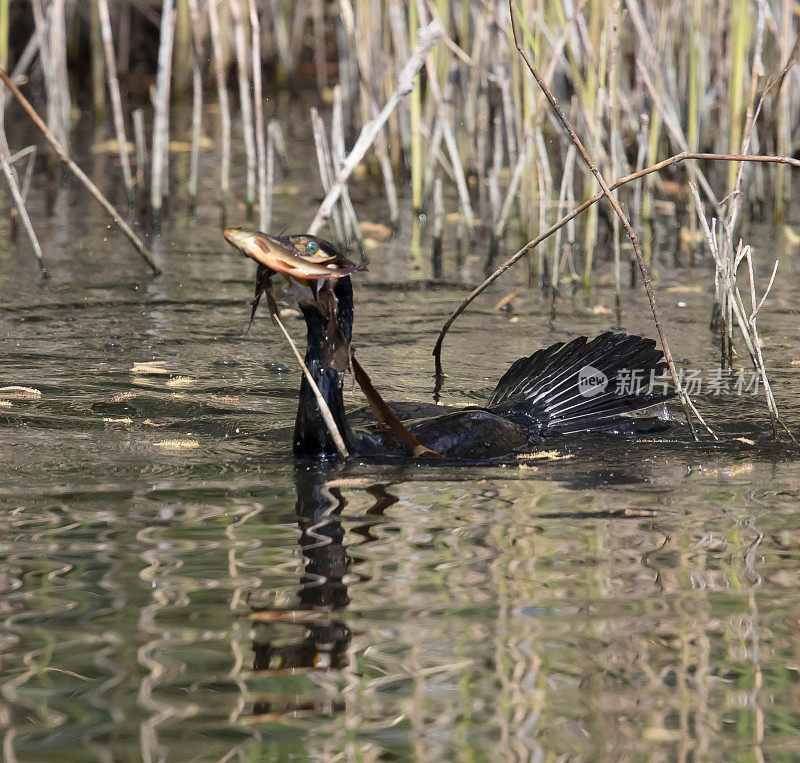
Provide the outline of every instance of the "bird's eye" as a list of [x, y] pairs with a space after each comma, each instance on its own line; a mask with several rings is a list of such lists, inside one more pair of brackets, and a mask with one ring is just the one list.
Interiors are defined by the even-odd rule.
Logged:
[[309, 241], [306, 246], [307, 252], [312, 255], [316, 255], [319, 251], [319, 245], [314, 241]]

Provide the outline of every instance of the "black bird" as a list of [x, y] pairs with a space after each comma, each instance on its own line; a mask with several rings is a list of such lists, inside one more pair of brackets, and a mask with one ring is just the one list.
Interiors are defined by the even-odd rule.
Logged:
[[[662, 353], [653, 340], [634, 335], [606, 332], [590, 341], [585, 337], [551, 345], [513, 363], [502, 377], [485, 405], [456, 408], [425, 404], [390, 404], [416, 441], [444, 458], [477, 461], [504, 457], [534, 447], [553, 437], [574, 433], [634, 431], [636, 420], [627, 415], [667, 400], [673, 393], [651, 394], [652, 379], [667, 372]], [[358, 269], [323, 238], [307, 235], [280, 237], [229, 228], [223, 233], [229, 242], [273, 273], [282, 273], [291, 286], [307, 325], [306, 365], [328, 405], [349, 453], [367, 456], [410, 456], [413, 450], [392, 431], [378, 427], [362, 412], [346, 415], [342, 398], [343, 372], [330, 366], [332, 327], [319, 298], [323, 283], [333, 287], [339, 338], [348, 344], [352, 337], [354, 313], [351, 273]], [[335, 457], [337, 450], [322, 417], [311, 387], [303, 376], [293, 439], [294, 454], [303, 458]], [[367, 424], [357, 432], [352, 424]]]

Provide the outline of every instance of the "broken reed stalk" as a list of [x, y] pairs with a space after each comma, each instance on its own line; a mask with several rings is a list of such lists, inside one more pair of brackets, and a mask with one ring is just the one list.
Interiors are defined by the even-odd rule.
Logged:
[[[739, 148], [739, 153], [746, 154], [749, 150], [754, 126], [763, 102], [763, 96], [756, 109], [756, 94], [758, 79], [763, 73], [762, 53], [765, 22], [765, 9], [764, 0], [758, 0], [758, 12], [753, 59], [751, 71], [750, 89], [746, 113], [744, 130]], [[726, 237], [728, 246], [732, 248], [733, 238], [741, 205], [741, 190], [746, 164], [742, 163], [736, 169], [735, 181], [725, 224]]]
[[[392, 232], [396, 233], [399, 229], [399, 205], [391, 161], [388, 151], [386, 133], [382, 129], [377, 132], [374, 144], [383, 179]], [[362, 82], [361, 92], [365, 95], [369, 103], [368, 107], [373, 117], [377, 116], [379, 112], [377, 104], [371, 90], [362, 83], [367, 83], [370, 70], [370, 63], [366, 46], [358, 44], [355, 36], [353, 12], [352, 7], [348, 0], [342, 0], [342, 23], [355, 43], [353, 47], [355, 51], [356, 62]], [[396, 4], [390, 10], [390, 16], [395, 15], [391, 13], [396, 10]], [[344, 79], [340, 74], [340, 79], [344, 84]]]
[[0, 0], [0, 65], [4, 68], [8, 68], [9, 38], [10, 6], [10, 0]]
[[4, 129], [0, 133], [0, 165], [7, 181], [16, 205], [21, 220], [30, 241], [43, 278], [48, 278], [49, 274], [45, 265], [42, 250], [26, 209], [24, 197], [20, 190], [15, 172], [11, 166], [9, 152]]
[[689, 186], [699, 223], [706, 239], [708, 249], [715, 263], [715, 313], [718, 317], [717, 325], [711, 327], [719, 329], [720, 341], [720, 368], [731, 368], [733, 361], [733, 335], [732, 316], [735, 315], [750, 355], [755, 364], [755, 351], [747, 331], [744, 313], [737, 311], [733, 295], [734, 267], [733, 269], [734, 255], [731, 249], [726, 248], [723, 253], [720, 249], [717, 234], [717, 220], [715, 219], [709, 224], [695, 183], [690, 181]]
[[[424, 164], [423, 178], [422, 187], [423, 191], [421, 205], [421, 209], [426, 206], [425, 194], [433, 188], [433, 182], [436, 172], [437, 163], [445, 164], [440, 158], [441, 154], [440, 149], [442, 138], [442, 131], [441, 120], [438, 116], [434, 116], [433, 131], [429, 131], [427, 155]], [[447, 170], [448, 175], [452, 176], [449, 166]]]
[[137, 190], [139, 194], [143, 194], [145, 185], [144, 176], [147, 158], [146, 143], [144, 123], [144, 115], [142, 109], [137, 109], [132, 112], [132, 116], [136, 156], [136, 180]]
[[[666, 87], [655, 88], [649, 67], [655, 66], [658, 57], [656, 48], [648, 31], [637, 0], [626, 0], [626, 5], [637, 34], [637, 38], [645, 53], [645, 57], [636, 57], [636, 68], [653, 102], [654, 113], [658, 114], [666, 126], [668, 135], [676, 146], [683, 152], [690, 150], [688, 141], [680, 125], [679, 112], [675, 105], [669, 98], [669, 91]], [[697, 179], [706, 195], [714, 204], [718, 203], [709, 182], [699, 168], [695, 168]], [[657, 132], [654, 128], [651, 132], [651, 140], [658, 142]], [[652, 145], [654, 159], [657, 145]], [[656, 128], [655, 119], [651, 126]]]
[[441, 37], [442, 29], [438, 22], [434, 21], [419, 31], [417, 44], [398, 77], [397, 87], [380, 112], [374, 119], [363, 126], [356, 141], [341, 167], [332, 185], [308, 229], [308, 234], [315, 235], [329, 217], [350, 175], [364, 156], [379, 132], [401, 100], [413, 90], [416, 76], [423, 65], [429, 52]]
[[272, 199], [274, 186], [275, 164], [275, 133], [274, 128], [275, 120], [271, 120], [267, 127], [267, 132], [265, 178], [265, 189], [263, 203], [263, 208], [260, 208], [260, 221], [263, 226], [263, 231], [268, 231], [271, 225], [272, 213]]
[[39, 54], [45, 81], [47, 108], [47, 122], [62, 144], [68, 145], [70, 121], [70, 101], [66, 67], [66, 40], [65, 33], [64, 0], [52, 0], [48, 5], [46, 13], [42, 0], [33, 0], [31, 7], [33, 12], [35, 30], [39, 41]]
[[[345, 156], [345, 147], [341, 88], [337, 84], [334, 88], [331, 124], [331, 130], [332, 178], [336, 167], [342, 166]], [[348, 239], [348, 246], [354, 239], [359, 251], [362, 264], [367, 262], [366, 251], [356, 215], [346, 183], [340, 196], [344, 222], [349, 232]]]
[[[539, 190], [539, 209], [538, 230], [546, 228], [548, 201], [552, 196], [553, 183], [549, 160], [540, 127], [538, 125], [535, 130], [536, 153], [538, 160], [537, 182]], [[545, 252], [543, 246], [539, 251], [538, 273], [541, 285], [546, 287], [547, 279], [547, 273], [545, 267]]]
[[175, 12], [172, 0], [163, 0], [159, 39], [157, 80], [153, 122], [151, 184], [151, 202], [154, 230], [159, 231], [161, 222], [161, 210], [164, 196], [167, 192], [169, 155], [169, 109]]
[[523, 171], [530, 158], [533, 147], [533, 133], [529, 130], [526, 136], [513, 169], [511, 178], [503, 204], [498, 218], [493, 229], [493, 235], [494, 239], [499, 240], [504, 234], [511, 212], [513, 204], [517, 196], [519, 189]]
[[[475, 241], [477, 236], [468, 188], [449, 113], [449, 106], [440, 100], [437, 106], [439, 111], [442, 128], [442, 134], [451, 162], [452, 173], [456, 182], [457, 193], [462, 216], [469, 235], [470, 241]], [[430, 78], [428, 82], [432, 92], [437, 92], [436, 88], [430, 85], [434, 81]]]
[[[619, 116], [618, 111], [618, 78], [617, 74], [619, 51], [619, 25], [621, 14], [621, 0], [613, 0], [609, 12], [607, 27], [609, 46], [608, 81], [609, 144], [610, 171], [612, 179], [618, 176], [618, 156], [617, 149]], [[622, 309], [621, 262], [619, 218], [614, 217], [612, 229], [614, 261], [615, 307], [618, 326], [622, 323]], [[618, 196], [615, 191], [615, 197], [618, 202]]]
[[209, 0], [208, 6], [210, 35], [212, 43], [217, 91], [220, 114], [221, 142], [220, 183], [221, 189], [222, 225], [225, 226], [227, 204], [229, 195], [231, 152], [231, 120], [230, 107], [226, 83], [225, 68], [217, 7], [218, 0]]
[[[329, 194], [333, 181], [333, 171], [329, 148], [323, 119], [319, 115], [318, 110], [313, 106], [310, 110], [310, 114], [320, 177], [324, 193]], [[331, 211], [331, 226], [337, 245], [341, 247], [346, 246], [347, 232], [340, 207], [338, 204]], [[308, 231], [311, 235], [315, 235], [317, 230], [312, 227]]]
[[189, 204], [191, 210], [195, 209], [198, 190], [199, 160], [199, 152], [202, 124], [203, 87], [202, 76], [202, 65], [203, 49], [200, 8], [197, 0], [188, 0], [188, 6], [192, 30], [192, 129], [190, 161], [190, 168], [188, 182]]
[[[27, 157], [24, 179], [19, 190], [21, 200], [25, 205], [30, 186], [37, 148], [34, 144], [18, 151], [11, 155], [2, 125], [3, 120], [0, 114], [0, 137], [2, 137], [2, 152], [7, 158], [8, 164], [12, 171], [12, 175], [19, 186], [19, 174], [14, 166], [19, 161]], [[17, 244], [20, 213], [18, 204], [10, 210], [10, 226], [9, 239], [11, 244]]]
[[250, 81], [247, 65], [247, 48], [242, 13], [239, 0], [232, 0], [229, 4], [233, 20], [234, 34], [236, 53], [241, 118], [246, 160], [246, 193], [248, 218], [252, 212], [255, 204], [256, 190], [256, 160], [252, 105], [250, 91]]
[[380, 165], [389, 214], [390, 225], [393, 235], [398, 232], [400, 225], [400, 217], [398, 197], [390, 158], [388, 153], [386, 137], [382, 129], [376, 137], [375, 146], [375, 151]]
[[[565, 160], [558, 201], [557, 216], [562, 216], [568, 201], [568, 190], [574, 185], [574, 175], [576, 151], [574, 144], [570, 144]], [[551, 264], [550, 285], [551, 320], [555, 320], [556, 301], [559, 294], [562, 229], [559, 228], [555, 235], [553, 260]]]
[[281, 165], [281, 169], [284, 176], [288, 174], [290, 169], [288, 155], [288, 151], [284, 134], [280, 122], [276, 119], [272, 119], [269, 124], [273, 141], [275, 155]]
[[[424, 58], [413, 72], [409, 102], [411, 142], [410, 149], [412, 197], [412, 206], [414, 215], [420, 215], [422, 203], [423, 162], [421, 132], [422, 112], [419, 70], [424, 63]], [[408, 0], [408, 35], [410, 44], [418, 48], [419, 42], [417, 8], [415, 0]]]
[[76, 163], [71, 159], [66, 151], [31, 105], [12, 81], [4, 69], [0, 67], [0, 78], [52, 147], [59, 158], [80, 181], [105, 210], [155, 274], [160, 274], [160, 270], [152, 259], [152, 255], [139, 238], [124, 220], [120, 214]]
[[[747, 321], [750, 336], [756, 355], [755, 364], [761, 378], [764, 388], [774, 436], [778, 438], [778, 424], [782, 427], [796, 447], [798, 442], [779, 416], [777, 406], [765, 368], [760, 338], [757, 331], [757, 316], [768, 296], [774, 282], [779, 262], [775, 261], [768, 285], [760, 301], [756, 302], [755, 282], [750, 245], [743, 248], [740, 241], [739, 248], [741, 252], [737, 254], [735, 264], [736, 268], [744, 255], [746, 259], [748, 268], [751, 303], [752, 309]], [[737, 285], [735, 295], [739, 308], [743, 313], [744, 305]]]
[[[778, 94], [776, 136], [776, 149], [779, 154], [788, 154], [791, 150], [791, 143], [792, 127], [791, 123], [789, 94], [787, 88], [781, 87]], [[789, 47], [792, 33], [792, 0], [783, 0], [781, 12], [781, 26], [779, 41], [781, 52], [783, 59], [791, 62], [793, 54], [797, 51], [800, 43], [800, 33], [797, 35], [793, 52]], [[789, 195], [789, 189], [787, 173], [779, 168], [776, 179], [776, 185], [774, 217], [775, 222], [782, 222], [784, 218], [785, 202]], [[785, 70], [781, 77], [781, 84], [786, 72]]]
[[475, 226], [467, 184], [455, 137], [453, 130], [449, 104], [444, 101], [438, 82], [438, 76], [435, 70], [432, 56], [428, 54], [425, 60], [428, 87], [435, 106], [444, 139], [450, 158], [458, 194], [459, 203], [471, 240], [475, 241], [476, 235]]
[[255, 0], [248, 0], [249, 13], [251, 32], [251, 49], [253, 84], [253, 97], [255, 108], [255, 134], [257, 169], [259, 214], [259, 230], [268, 231], [269, 222], [267, 215], [267, 166], [262, 85], [261, 54], [261, 37], [259, 15]]
[[[14, 67], [10, 75], [12, 80], [16, 83], [20, 83], [24, 82], [25, 73], [33, 62], [38, 51], [39, 41], [36, 32], [34, 31]], [[0, 109], [4, 109], [8, 99], [9, 95], [4, 89], [0, 101]], [[6, 70], [7, 66], [0, 64]]]
[[443, 214], [442, 181], [441, 177], [437, 174], [434, 181], [433, 200], [433, 224], [432, 247], [432, 265], [433, 277], [436, 279], [441, 279], [443, 275], [442, 261], [443, 239]]
[[123, 178], [128, 198], [128, 203], [132, 208], [135, 204], [135, 196], [134, 185], [127, 145], [120, 89], [115, 58], [112, 32], [108, 0], [98, 0], [98, 7], [103, 48], [109, 91], [111, 98], [113, 120]]
[[[760, 339], [757, 331], [756, 316], [763, 306], [772, 287], [777, 271], [778, 261], [775, 262], [768, 286], [760, 301], [756, 305], [755, 284], [750, 245], [743, 247], [741, 240], [735, 253], [729, 252], [725, 258], [720, 252], [716, 232], [716, 219], [709, 225], [696, 185], [692, 182], [690, 188], [699, 222], [705, 236], [709, 250], [715, 262], [715, 285], [720, 306], [720, 329], [722, 352], [722, 368], [728, 360], [728, 368], [732, 368], [732, 317], [735, 316], [752, 362], [762, 381], [774, 437], [778, 437], [778, 424], [786, 432], [794, 444], [799, 443], [780, 418], [765, 367]], [[748, 317], [737, 283], [737, 270], [743, 258], [747, 258], [752, 310]]]
[[322, 0], [311, 0], [311, 13], [315, 40], [317, 41], [314, 47], [314, 59], [318, 93], [321, 93], [327, 84], [327, 72], [326, 51], [324, 43], [325, 37], [325, 12], [324, 5]]

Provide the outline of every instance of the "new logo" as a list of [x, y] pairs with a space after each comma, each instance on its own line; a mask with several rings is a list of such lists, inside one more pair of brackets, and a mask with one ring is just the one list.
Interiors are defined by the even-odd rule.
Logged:
[[585, 365], [578, 371], [578, 390], [581, 395], [585, 397], [593, 397], [603, 392], [608, 384], [608, 377], [601, 371], [590, 365]]

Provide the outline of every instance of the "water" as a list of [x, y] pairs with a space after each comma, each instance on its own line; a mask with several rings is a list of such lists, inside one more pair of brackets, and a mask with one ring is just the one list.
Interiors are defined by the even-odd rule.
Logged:
[[[8, 760], [312, 759], [526, 759], [539, 756], [757, 759], [793, 755], [797, 741], [800, 646], [797, 637], [800, 470], [796, 452], [771, 442], [762, 396], [698, 395], [697, 403], [724, 440], [693, 445], [683, 428], [645, 440], [582, 438], [559, 442], [548, 459], [481, 467], [351, 464], [315, 469], [296, 465], [288, 452], [299, 378], [289, 350], [263, 315], [245, 337], [253, 268], [221, 240], [213, 194], [218, 165], [207, 152], [203, 160], [206, 201], [193, 221], [183, 215], [184, 189], [173, 180], [173, 218], [161, 238], [150, 242], [165, 275], [154, 279], [78, 187], [57, 192], [53, 217], [44, 215], [44, 177], [37, 174], [30, 207], [54, 278], [42, 285], [26, 244], [10, 249], [5, 215], [0, 223], [0, 343], [2, 384], [35, 388], [41, 397], [9, 400], [0, 410], [0, 520], [2, 524], [0, 721]], [[386, 399], [431, 400], [431, 350], [438, 327], [483, 268], [477, 255], [458, 265], [451, 241], [444, 264], [449, 283], [432, 283], [427, 251], [414, 255], [406, 236], [373, 248], [370, 273], [357, 276], [355, 346]], [[493, 313], [490, 306], [521, 283], [522, 273], [502, 283], [457, 322], [445, 345], [446, 404], [484, 399], [510, 361], [552, 341], [613, 327], [607, 311], [587, 309], [582, 299], [565, 299], [554, 330], [547, 323], [548, 307], [535, 291], [517, 301], [513, 313]], [[791, 429], [800, 426], [797, 252], [779, 238], [756, 252], [764, 260], [781, 253], [781, 277], [759, 321], [779, 405]], [[680, 365], [712, 374], [718, 350], [707, 327], [711, 278], [707, 267], [673, 269], [671, 256], [660, 256], [658, 293]], [[317, 180], [303, 131], [293, 138], [295, 165], [276, 203], [276, 231], [312, 219]], [[624, 329], [654, 335], [643, 295], [626, 290]], [[80, 157], [110, 189], [113, 160], [84, 150]], [[380, 197], [360, 187], [362, 218], [380, 218]], [[613, 295], [602, 282], [594, 300], [612, 307]], [[172, 156], [180, 177], [187, 155]], [[230, 222], [243, 222], [244, 212], [234, 206]], [[300, 335], [300, 319], [288, 317], [289, 328]]]

